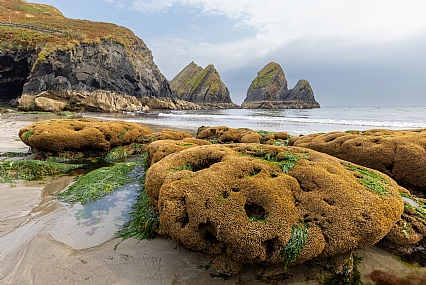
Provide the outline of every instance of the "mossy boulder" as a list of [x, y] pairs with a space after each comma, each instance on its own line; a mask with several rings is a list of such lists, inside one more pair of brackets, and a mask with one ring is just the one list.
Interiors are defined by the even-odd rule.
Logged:
[[290, 137], [288, 133], [284, 132], [280, 132], [254, 131], [250, 129], [246, 128], [242, 128], [236, 129], [225, 126], [209, 127], [203, 126], [197, 129], [197, 138], [202, 139], [208, 140], [214, 143], [260, 143], [274, 145], [287, 145], [287, 141]]
[[105, 153], [117, 146], [128, 145], [138, 140], [138, 138], [152, 134], [153, 130], [135, 123], [120, 121], [105, 121], [93, 119], [60, 119], [56, 120], [50, 120], [37, 122], [23, 128], [19, 132], [19, 138], [26, 144], [37, 151], [48, 153], [74, 152], [91, 153]]
[[426, 129], [414, 130], [384, 130], [375, 129], [364, 131], [334, 132], [323, 134], [315, 134], [299, 137], [294, 143], [295, 146], [305, 147], [312, 149], [361, 165], [378, 170], [390, 176], [401, 185], [411, 190], [423, 192], [425, 195], [426, 183]]
[[[336, 270], [343, 272], [353, 251], [373, 245], [385, 236], [400, 218], [404, 207], [398, 191], [399, 187], [391, 178], [374, 170], [364, 168], [315, 151], [302, 148], [264, 145], [260, 144], [237, 144], [209, 145], [189, 148], [167, 156], [151, 166], [146, 173], [145, 189], [151, 202], [159, 211], [161, 234], [170, 237], [177, 243], [191, 249], [204, 252], [211, 257], [213, 266], [223, 272], [236, 273], [246, 264], [253, 264], [286, 266], [313, 260], [335, 266]], [[384, 191], [376, 191], [376, 186]]]
[[163, 129], [163, 130], [150, 134], [149, 139], [150, 137], [151, 141], [160, 140], [181, 140], [185, 138], [192, 138], [192, 136], [191, 134], [187, 132], [183, 132], [177, 131], [170, 129]]
[[388, 234], [380, 241], [379, 245], [396, 254], [406, 256], [418, 252], [422, 253], [422, 255], [426, 254], [426, 199], [417, 197], [411, 194], [405, 189], [401, 187], [400, 191], [404, 204], [404, 211], [400, 220], [396, 223]]
[[192, 138], [184, 138], [181, 140], [161, 140], [155, 141], [151, 143], [145, 148], [148, 153], [148, 157], [147, 161], [148, 165], [154, 164], [170, 154], [189, 148], [204, 145], [210, 145], [211, 143], [205, 140], [198, 139]]

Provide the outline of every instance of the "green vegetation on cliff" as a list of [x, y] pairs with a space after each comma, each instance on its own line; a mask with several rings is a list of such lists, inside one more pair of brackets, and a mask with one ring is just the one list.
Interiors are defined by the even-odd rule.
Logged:
[[276, 74], [281, 71], [282, 73], [282, 70], [278, 63], [270, 62], [260, 71], [258, 73], [257, 77], [252, 81], [251, 86], [251, 90], [262, 88], [267, 86], [269, 82], [273, 79]]
[[76, 45], [83, 43], [98, 43], [102, 40], [111, 40], [120, 43], [127, 47], [131, 46], [135, 41], [140, 40], [129, 29], [112, 24], [82, 20], [69, 19], [63, 16], [61, 12], [52, 6], [25, 2], [20, 0], [0, 0], [0, 22], [7, 25], [0, 25], [0, 51], [11, 49], [36, 49], [43, 50], [41, 57], [49, 51], [59, 49], [71, 49]]
[[199, 102], [202, 98], [196, 98], [200, 96], [206, 98], [210, 96], [217, 97], [219, 101], [226, 97], [227, 87], [221, 80], [218, 72], [212, 64], [203, 69], [199, 66], [192, 62], [187, 66], [177, 75], [171, 80], [171, 89], [178, 94], [179, 98], [193, 102]]

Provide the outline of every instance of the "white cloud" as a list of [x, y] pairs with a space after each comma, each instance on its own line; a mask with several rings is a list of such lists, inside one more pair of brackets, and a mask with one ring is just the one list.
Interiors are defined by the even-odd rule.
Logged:
[[363, 53], [349, 54], [343, 51], [353, 51], [360, 47], [359, 51], [374, 50], [377, 44], [379, 50], [384, 46], [426, 35], [426, 18], [423, 14], [426, 9], [426, 0], [359, 0], [355, 1], [335, 0], [200, 0], [128, 0], [133, 9], [145, 14], [170, 12], [175, 6], [187, 7], [198, 12], [197, 20], [202, 22], [204, 17], [225, 17], [234, 21], [236, 27], [247, 27], [255, 31], [255, 35], [245, 39], [225, 42], [212, 42], [188, 40], [188, 35], [163, 34], [151, 39], [149, 45], [154, 52], [156, 61], [166, 75], [176, 73], [192, 60], [201, 65], [213, 63], [221, 70], [240, 67], [269, 54], [288, 51], [297, 54], [292, 48], [299, 48], [311, 56], [316, 54], [319, 58], [325, 54], [342, 58], [346, 56], [355, 59], [362, 59]]

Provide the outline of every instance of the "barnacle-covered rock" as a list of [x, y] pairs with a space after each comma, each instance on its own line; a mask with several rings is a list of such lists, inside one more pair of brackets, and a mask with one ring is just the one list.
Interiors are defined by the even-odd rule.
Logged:
[[392, 179], [376, 171], [345, 162], [327, 155], [303, 148], [275, 146], [258, 144], [231, 144], [193, 147], [169, 155], [152, 165], [147, 171], [145, 187], [150, 200], [160, 213], [161, 234], [170, 237], [179, 244], [195, 250], [204, 252], [212, 258], [214, 267], [223, 272], [238, 272], [244, 264], [291, 265], [315, 259], [334, 266], [339, 271], [344, 271], [348, 258], [355, 249], [371, 246], [384, 237], [400, 218], [403, 211], [403, 204], [398, 191], [399, 187]]
[[106, 152], [115, 147], [123, 145], [127, 145], [135, 141], [139, 138], [154, 133], [151, 129], [135, 123], [120, 121], [105, 121], [93, 119], [59, 119], [57, 120], [50, 120], [37, 122], [23, 128], [19, 132], [19, 138], [26, 144], [37, 151], [57, 153], [68, 151], [77, 152]]
[[207, 127], [203, 126], [198, 129], [197, 134], [197, 138], [202, 139], [208, 140], [212, 142], [219, 143], [259, 143], [275, 145], [287, 145], [287, 141], [290, 137], [288, 133], [284, 132], [280, 132], [254, 131], [250, 129], [246, 128], [242, 128], [236, 129], [224, 126], [212, 127]]
[[378, 170], [390, 176], [401, 185], [411, 190], [419, 191], [425, 194], [426, 184], [426, 129], [412, 130], [383, 130], [377, 129], [375, 130], [340, 132], [334, 132], [323, 134], [315, 134], [299, 137], [294, 143], [295, 146], [305, 147], [318, 151], [361, 165]]

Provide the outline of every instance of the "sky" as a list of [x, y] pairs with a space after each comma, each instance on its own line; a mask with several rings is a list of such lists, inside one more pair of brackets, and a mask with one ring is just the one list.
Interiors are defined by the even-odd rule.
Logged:
[[30, 0], [26, 2], [41, 3], [56, 6], [67, 18], [82, 19], [114, 23], [129, 28], [144, 41], [153, 54], [155, 62], [163, 74], [170, 80], [192, 61], [203, 67], [213, 63], [220, 74], [222, 81], [227, 85], [233, 102], [240, 104], [245, 98], [251, 82], [265, 65], [271, 61], [281, 64], [291, 89], [299, 79], [307, 79], [313, 88], [316, 100], [323, 106], [426, 106], [426, 16], [426, 1], [421, 0], [212, 0]]

